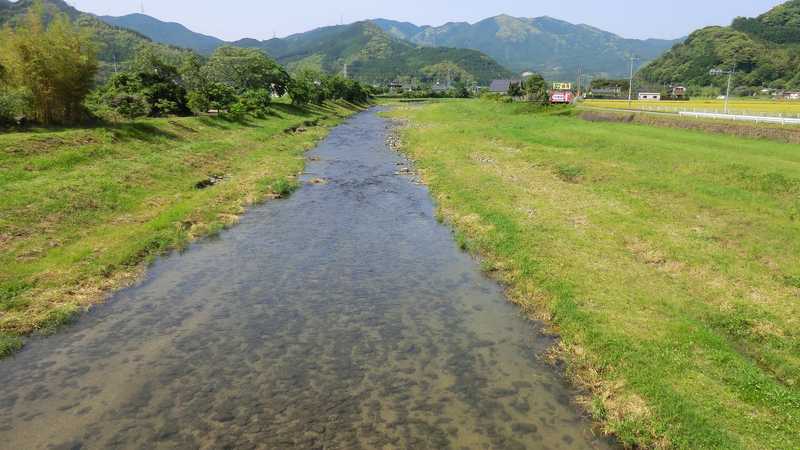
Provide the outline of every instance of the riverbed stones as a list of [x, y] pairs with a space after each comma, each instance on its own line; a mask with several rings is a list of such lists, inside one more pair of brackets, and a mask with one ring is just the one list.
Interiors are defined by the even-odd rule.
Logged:
[[[157, 262], [148, 280], [78, 322], [63, 343], [64, 354], [46, 351], [35, 343], [13, 360], [14, 371], [0, 366], [0, 421], [15, 430], [32, 425], [46, 433], [48, 420], [66, 417], [91, 405], [92, 411], [75, 423], [75, 436], [61, 436], [55, 443], [76, 438], [88, 448], [167, 448], [352, 449], [565, 448], [562, 436], [577, 418], [556, 399], [562, 390], [528, 353], [534, 327], [522, 321], [470, 259], [458, 251], [448, 230], [435, 222], [427, 191], [408, 183], [415, 177], [391, 175], [403, 169], [413, 172], [413, 163], [385, 149], [384, 122], [373, 115], [362, 115], [337, 130], [313, 155], [323, 158], [309, 163], [310, 176], [331, 181], [326, 188], [302, 188], [286, 202], [272, 202], [244, 216], [241, 225], [180, 255]], [[26, 397], [39, 383], [50, 389], [52, 398]], [[46, 402], [76, 406], [63, 414], [46, 411]], [[26, 415], [30, 425], [17, 414], [44, 412], [47, 417]], [[540, 379], [548, 382], [553, 393], [541, 388]], [[55, 361], [51, 366], [31, 367], [49, 360]], [[576, 439], [568, 448], [586, 447]], [[99, 386], [90, 392], [80, 388]]]

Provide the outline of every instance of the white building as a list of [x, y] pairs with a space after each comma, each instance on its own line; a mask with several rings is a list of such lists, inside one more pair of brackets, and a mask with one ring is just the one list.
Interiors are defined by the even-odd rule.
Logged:
[[638, 100], [643, 101], [660, 101], [661, 99], [661, 94], [659, 93], [652, 93], [642, 92], [638, 94]]

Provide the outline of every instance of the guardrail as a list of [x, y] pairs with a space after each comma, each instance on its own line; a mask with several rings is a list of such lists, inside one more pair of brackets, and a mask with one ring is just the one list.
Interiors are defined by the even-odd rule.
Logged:
[[769, 123], [785, 125], [800, 125], [800, 118], [777, 117], [769, 116], [736, 115], [730, 114], [705, 113], [701, 112], [693, 112], [681, 111], [678, 115], [683, 116], [701, 118], [720, 119], [738, 121], [743, 121], [759, 123]]

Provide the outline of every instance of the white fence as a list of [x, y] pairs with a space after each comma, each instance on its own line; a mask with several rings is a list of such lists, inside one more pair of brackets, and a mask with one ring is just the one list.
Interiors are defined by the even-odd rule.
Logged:
[[800, 118], [796, 118], [775, 116], [763, 116], [743, 115], [725, 114], [701, 112], [694, 112], [683, 111], [679, 112], [680, 116], [701, 118], [720, 119], [761, 123], [769, 123], [787, 125], [800, 125]]

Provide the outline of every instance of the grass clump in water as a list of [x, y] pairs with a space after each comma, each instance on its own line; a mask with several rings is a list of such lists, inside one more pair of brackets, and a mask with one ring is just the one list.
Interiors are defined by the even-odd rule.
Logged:
[[284, 198], [289, 196], [300, 187], [297, 181], [288, 179], [284, 177], [276, 179], [270, 178], [262, 180], [261, 185], [263, 186], [262, 190], [267, 193], [276, 198]]
[[22, 348], [23, 343], [20, 337], [6, 334], [0, 334], [0, 358], [2, 358], [10, 355]]

